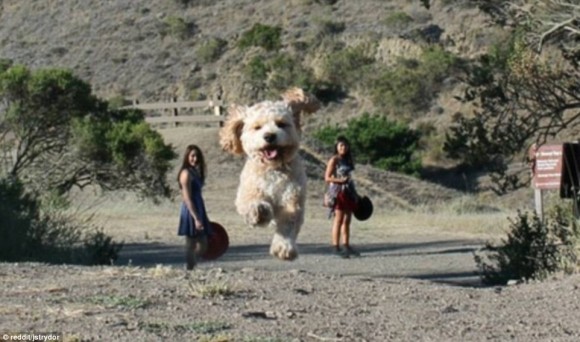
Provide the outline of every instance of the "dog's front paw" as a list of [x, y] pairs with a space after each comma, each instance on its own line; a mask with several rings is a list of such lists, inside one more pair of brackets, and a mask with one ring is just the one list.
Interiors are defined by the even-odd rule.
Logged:
[[289, 239], [276, 234], [272, 242], [270, 249], [270, 254], [282, 260], [288, 261], [292, 261], [298, 257], [298, 253], [295, 244]]
[[265, 202], [259, 202], [251, 205], [249, 211], [246, 215], [245, 220], [246, 218], [246, 223], [252, 226], [263, 226], [268, 224], [272, 220], [273, 216], [272, 208], [270, 204]]

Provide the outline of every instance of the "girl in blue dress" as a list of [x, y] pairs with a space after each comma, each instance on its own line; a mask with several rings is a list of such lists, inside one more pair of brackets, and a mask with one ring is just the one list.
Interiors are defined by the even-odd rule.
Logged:
[[178, 232], [178, 236], [185, 236], [186, 240], [186, 266], [187, 270], [192, 270], [195, 266], [198, 257], [206, 252], [207, 246], [208, 236], [211, 232], [211, 225], [206, 210], [202, 194], [202, 189], [204, 184], [206, 173], [206, 166], [203, 154], [200, 148], [195, 145], [188, 145], [184, 154], [182, 165], [179, 171], [177, 179], [182, 196], [183, 201], [181, 205]]

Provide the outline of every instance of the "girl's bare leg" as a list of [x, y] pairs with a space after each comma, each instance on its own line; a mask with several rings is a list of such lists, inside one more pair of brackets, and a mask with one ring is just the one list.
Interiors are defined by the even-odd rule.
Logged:
[[349, 213], [343, 212], [343, 218], [341, 228], [341, 233], [343, 240], [343, 245], [348, 248], [350, 245], [350, 225], [351, 221], [352, 213]]
[[344, 211], [335, 209], [335, 215], [333, 223], [332, 232], [332, 243], [334, 247], [338, 250], [339, 248], [341, 228], [342, 224], [343, 226], [344, 215]]

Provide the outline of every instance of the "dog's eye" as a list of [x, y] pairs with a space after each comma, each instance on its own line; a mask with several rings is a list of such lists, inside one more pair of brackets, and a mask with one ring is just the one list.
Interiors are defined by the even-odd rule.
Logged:
[[283, 129], [284, 128], [288, 127], [289, 125], [285, 122], [276, 122], [276, 126]]
[[254, 128], [252, 129], [257, 130], [259, 130], [263, 127], [260, 125], [256, 125], [252, 127]]

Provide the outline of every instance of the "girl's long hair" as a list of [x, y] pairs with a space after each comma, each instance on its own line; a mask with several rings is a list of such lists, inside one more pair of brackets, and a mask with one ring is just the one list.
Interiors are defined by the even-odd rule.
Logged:
[[181, 188], [181, 185], [179, 180], [181, 172], [185, 169], [189, 169], [193, 167], [189, 162], [189, 156], [192, 151], [195, 151], [197, 156], [197, 161], [198, 165], [197, 169], [199, 172], [202, 183], [204, 184], [207, 170], [206, 167], [205, 159], [201, 150], [197, 145], [192, 144], [187, 146], [182, 160], [182, 164], [177, 175], [177, 182]]
[[354, 161], [351, 152], [351, 147], [350, 143], [346, 137], [342, 136], [338, 136], [336, 139], [335, 144], [335, 155], [339, 156], [338, 147], [338, 143], [342, 143], [347, 147], [347, 151], [346, 154], [342, 157], [352, 168], [354, 171]]

